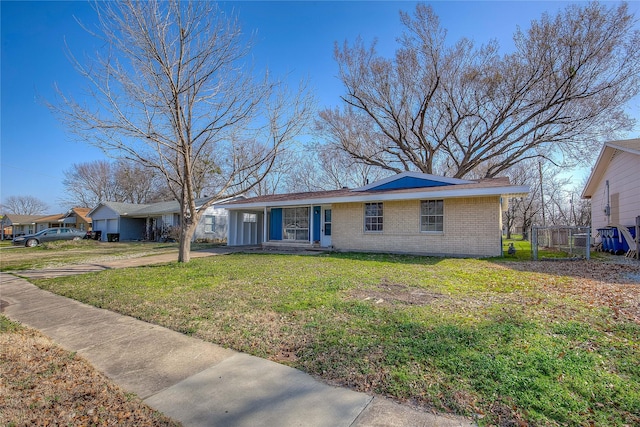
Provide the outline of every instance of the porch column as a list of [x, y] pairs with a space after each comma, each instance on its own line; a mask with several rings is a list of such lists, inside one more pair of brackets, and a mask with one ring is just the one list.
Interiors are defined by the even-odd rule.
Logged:
[[242, 245], [246, 245], [247, 244], [245, 240], [244, 233], [244, 223], [243, 219], [244, 215], [244, 212], [238, 212], [237, 223], [237, 240], [238, 244]]
[[267, 215], [268, 215], [267, 211], [267, 207], [265, 205], [263, 213], [263, 232], [262, 243], [266, 243], [268, 240], [268, 222]]
[[313, 244], [314, 240], [313, 240], [314, 220], [314, 206], [310, 204], [309, 209], [309, 213], [310, 217], [309, 228], [308, 239], [309, 243]]
[[236, 246], [236, 237], [237, 211], [228, 211], [228, 217], [227, 240], [227, 244], [230, 246]]

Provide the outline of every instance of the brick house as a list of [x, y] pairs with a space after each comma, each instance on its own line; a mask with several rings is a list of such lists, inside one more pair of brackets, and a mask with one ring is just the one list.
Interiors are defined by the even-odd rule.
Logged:
[[498, 256], [502, 255], [502, 213], [507, 207], [507, 198], [523, 196], [528, 193], [528, 186], [511, 186], [507, 178], [465, 180], [411, 172], [405, 172], [359, 188], [253, 197], [224, 204], [229, 213], [228, 236], [227, 241], [229, 246], [248, 245], [261, 245], [265, 247], [297, 248], [316, 247], [345, 251], [404, 253], [445, 256], [470, 256], [475, 257]]
[[77, 228], [82, 231], [91, 231], [91, 219], [86, 216], [90, 210], [89, 208], [85, 208], [75, 207], [62, 214], [57, 214], [39, 217], [34, 221], [36, 226], [36, 232], [49, 228], [66, 227]]

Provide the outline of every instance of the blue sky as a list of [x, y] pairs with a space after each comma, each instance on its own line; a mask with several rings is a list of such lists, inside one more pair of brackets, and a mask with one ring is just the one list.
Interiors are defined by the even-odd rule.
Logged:
[[[27, 195], [39, 198], [50, 206], [48, 213], [63, 212], [59, 200], [64, 196], [63, 173], [75, 163], [83, 163], [106, 158], [101, 151], [86, 144], [73, 142], [41, 100], [54, 100], [54, 84], [58, 84], [64, 91], [74, 93], [84, 86], [67, 58], [65, 42], [75, 55], [91, 54], [97, 43], [76, 23], [76, 18], [86, 23], [93, 22], [93, 11], [86, 1], [15, 2], [2, 0], [1, 5], [1, 110], [0, 201], [11, 195]], [[392, 55], [403, 28], [399, 21], [398, 10], [413, 11], [416, 3], [405, 1], [346, 1], [340, 2], [318, 1], [239, 1], [221, 3], [223, 9], [237, 12], [243, 31], [256, 31], [256, 46], [252, 52], [258, 65], [267, 66], [277, 75], [287, 74], [294, 82], [307, 77], [316, 94], [320, 108], [338, 105], [342, 87], [336, 77], [337, 67], [333, 58], [333, 42], [352, 41], [360, 35], [367, 43], [377, 38], [379, 51], [386, 56]], [[480, 44], [497, 38], [505, 52], [513, 47], [511, 38], [518, 25], [524, 28], [546, 10], [553, 14], [568, 3], [563, 2], [527, 1], [451, 1], [430, 3], [448, 31], [448, 40], [452, 42], [464, 36]], [[640, 2], [630, 2], [631, 10], [640, 18]], [[639, 117], [640, 100], [628, 107]], [[628, 137], [637, 137], [638, 129]]]

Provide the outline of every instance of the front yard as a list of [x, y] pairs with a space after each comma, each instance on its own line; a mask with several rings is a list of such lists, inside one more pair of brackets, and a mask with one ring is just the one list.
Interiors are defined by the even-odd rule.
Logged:
[[[137, 242], [100, 242], [92, 240], [82, 240], [80, 241], [61, 241], [45, 243], [35, 248], [11, 247], [11, 244], [6, 242], [0, 250], [0, 271], [9, 271], [44, 268], [71, 264], [92, 263], [98, 263], [133, 257], [141, 257], [176, 252], [178, 248], [178, 243], [165, 243], [151, 242], [147, 243]], [[194, 250], [215, 246], [214, 244], [195, 244], [191, 245]]]
[[480, 424], [512, 425], [588, 425], [617, 426], [640, 425], [640, 267], [584, 261], [545, 262], [431, 258], [404, 256], [356, 254], [328, 254], [313, 256], [262, 254], [233, 254], [192, 260], [188, 265], [173, 264], [102, 272], [36, 282], [38, 286], [85, 302], [152, 322], [219, 344], [305, 370], [331, 383], [388, 396], [419, 406], [474, 416]]

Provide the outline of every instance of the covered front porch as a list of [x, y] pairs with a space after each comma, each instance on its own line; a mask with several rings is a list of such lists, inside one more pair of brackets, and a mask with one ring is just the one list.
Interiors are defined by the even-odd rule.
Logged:
[[331, 205], [304, 205], [300, 206], [272, 207], [266, 206], [261, 209], [229, 209], [228, 246], [260, 245], [266, 247], [279, 249], [294, 248], [304, 249], [315, 248], [331, 248]]

